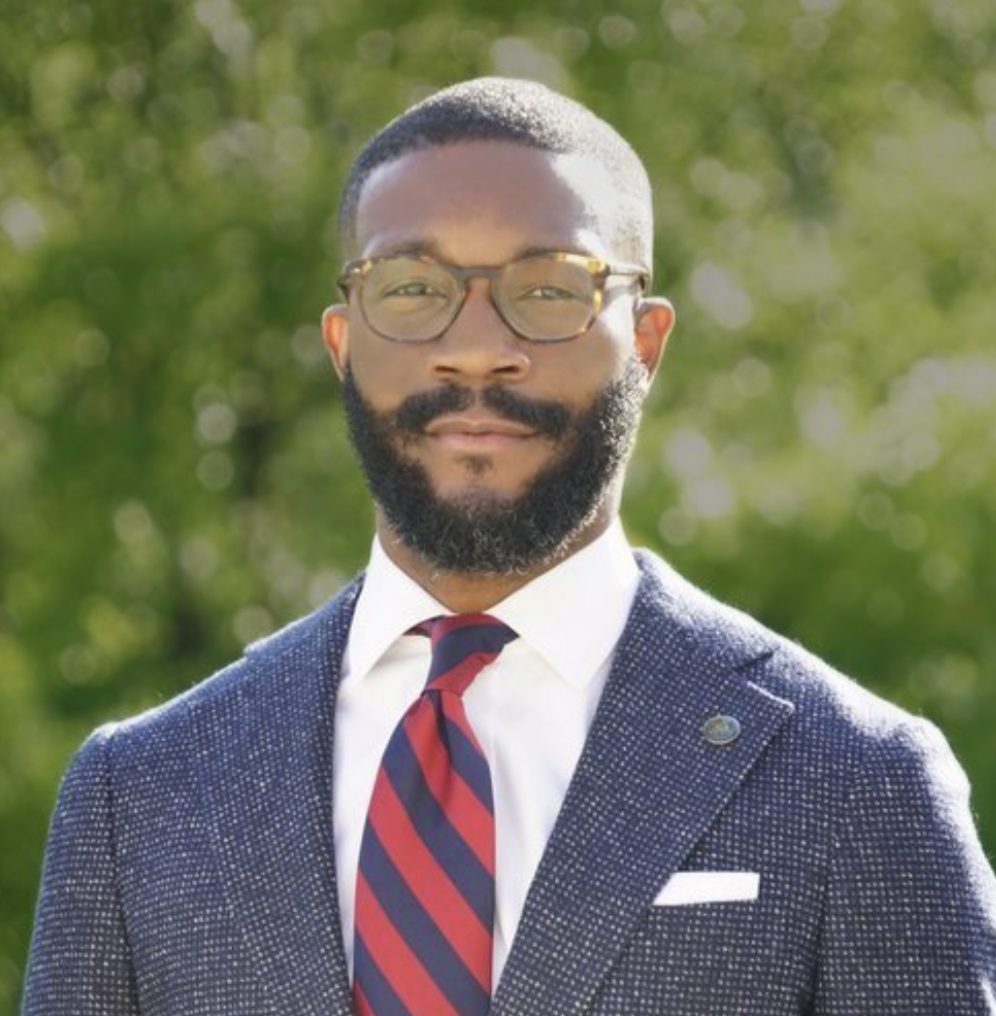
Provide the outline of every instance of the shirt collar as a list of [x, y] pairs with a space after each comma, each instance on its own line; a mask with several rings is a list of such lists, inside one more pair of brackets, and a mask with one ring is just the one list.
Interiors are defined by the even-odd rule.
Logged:
[[[613, 650], [625, 626], [639, 580], [639, 573], [618, 517], [602, 535], [486, 611], [510, 626], [568, 684], [580, 691], [592, 680]], [[351, 626], [345, 659], [347, 680], [361, 680], [392, 645], [414, 625], [430, 617], [452, 613], [394, 564], [375, 536], [369, 562]]]
[[568, 685], [580, 690], [590, 683], [612, 652], [625, 626], [639, 582], [639, 572], [618, 516], [605, 532], [591, 543], [513, 593], [489, 611], [516, 631], [551, 667]]
[[429, 618], [452, 613], [435, 599], [391, 560], [375, 535], [361, 591], [354, 612], [345, 653], [346, 681], [362, 680], [396, 641], [415, 625]]

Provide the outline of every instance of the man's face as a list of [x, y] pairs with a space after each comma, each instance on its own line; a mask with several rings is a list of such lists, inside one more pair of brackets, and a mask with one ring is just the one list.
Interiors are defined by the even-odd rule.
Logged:
[[[442, 569], [475, 572], [526, 570], [550, 558], [603, 508], [630, 445], [641, 401], [673, 321], [666, 301], [638, 302], [632, 278], [610, 278], [601, 312], [584, 335], [548, 345], [520, 338], [506, 325], [490, 301], [488, 280], [475, 278], [459, 315], [440, 337], [424, 343], [399, 343], [380, 336], [366, 324], [353, 292], [348, 307], [331, 307], [323, 320], [326, 342], [345, 385], [350, 429], [374, 496], [396, 535]], [[572, 251], [614, 262], [634, 260], [618, 247], [611, 179], [578, 159], [502, 142], [467, 142], [413, 153], [378, 168], [366, 183], [357, 211], [357, 254], [367, 258], [400, 251], [419, 252], [456, 266], [496, 266], [537, 250]]]

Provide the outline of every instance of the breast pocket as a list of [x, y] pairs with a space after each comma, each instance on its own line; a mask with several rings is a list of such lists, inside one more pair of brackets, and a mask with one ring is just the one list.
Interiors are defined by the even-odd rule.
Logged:
[[602, 986], [593, 1013], [617, 1016], [682, 1016], [719, 1013], [729, 1016], [777, 1016], [800, 1013], [809, 978], [802, 947], [806, 937], [774, 881], [754, 872], [679, 872], [658, 892], [656, 904], [647, 909]]

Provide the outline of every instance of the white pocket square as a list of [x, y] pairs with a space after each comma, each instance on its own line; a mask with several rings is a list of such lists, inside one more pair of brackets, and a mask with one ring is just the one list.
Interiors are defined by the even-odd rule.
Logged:
[[655, 906], [667, 906], [704, 903], [755, 900], [759, 895], [760, 874], [756, 872], [726, 871], [686, 871], [674, 873], [653, 901]]

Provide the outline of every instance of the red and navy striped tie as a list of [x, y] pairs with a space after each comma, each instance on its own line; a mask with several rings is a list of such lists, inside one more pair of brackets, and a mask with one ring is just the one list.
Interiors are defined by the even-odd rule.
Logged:
[[436, 617], [411, 631], [431, 637], [432, 655], [429, 677], [420, 696], [404, 715], [389, 740], [375, 782], [361, 844], [356, 894], [353, 992], [358, 1016], [485, 1016], [490, 1006], [491, 988], [495, 853], [493, 801], [488, 764], [467, 720], [461, 697], [473, 679], [517, 634], [486, 613]]

